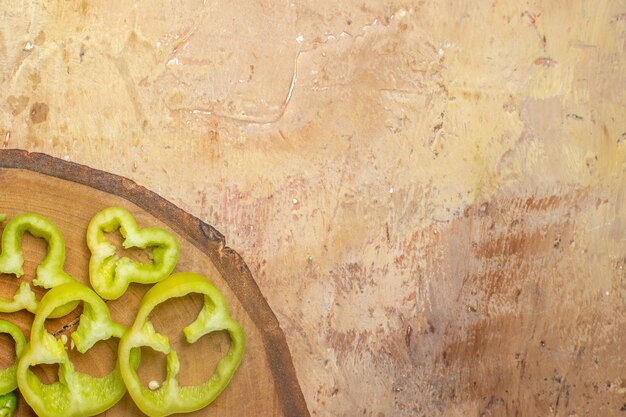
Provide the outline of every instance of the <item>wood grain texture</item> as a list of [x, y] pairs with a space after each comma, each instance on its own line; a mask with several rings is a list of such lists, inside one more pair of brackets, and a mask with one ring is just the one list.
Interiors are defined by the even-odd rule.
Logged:
[[[32, 212], [46, 216], [60, 228], [65, 238], [67, 250], [66, 270], [80, 281], [87, 283], [89, 254], [85, 241], [86, 228], [90, 218], [103, 208], [113, 206], [128, 208], [142, 227], [162, 227], [175, 233], [181, 243], [181, 257], [175, 271], [192, 271], [208, 276], [227, 297], [232, 315], [244, 326], [247, 337], [246, 353], [241, 365], [229, 386], [211, 406], [190, 415], [231, 415], [304, 416], [308, 414], [293, 368], [289, 351], [278, 323], [261, 294], [244, 262], [237, 253], [226, 247], [219, 232], [147, 190], [126, 179], [51, 157], [19, 151], [0, 150], [0, 183], [2, 212], [11, 217], [19, 213]], [[181, 331], [197, 315], [202, 300], [188, 296], [165, 304], [154, 313], [154, 326], [169, 336], [181, 359], [181, 383], [198, 384], [209, 377], [215, 364], [228, 348], [228, 338], [220, 334], [201, 339], [199, 343], [190, 346], [184, 342]], [[78, 369], [97, 375], [104, 375], [114, 366], [116, 341], [98, 343], [94, 352], [72, 356]], [[113, 319], [129, 326], [147, 286], [133, 284], [124, 296], [109, 303]], [[146, 383], [151, 380], [163, 380], [164, 357], [146, 350], [139, 373]], [[45, 242], [32, 238], [26, 241], [26, 280], [30, 279], [45, 250]], [[73, 313], [64, 318], [49, 320], [48, 329], [60, 337], [73, 329], [75, 324], [62, 332], [58, 331], [74, 321], [79, 313]], [[141, 415], [127, 395], [121, 403], [105, 414], [112, 416]], [[19, 324], [26, 332], [33, 316], [25, 312], [0, 315]], [[3, 276], [2, 297], [9, 298], [17, 286], [10, 281], [20, 281], [11, 276]], [[44, 378], [54, 378], [54, 368], [38, 369]], [[21, 401], [18, 416], [31, 415], [32, 411]], [[3, 362], [8, 362], [6, 355], [11, 350], [4, 350]]]

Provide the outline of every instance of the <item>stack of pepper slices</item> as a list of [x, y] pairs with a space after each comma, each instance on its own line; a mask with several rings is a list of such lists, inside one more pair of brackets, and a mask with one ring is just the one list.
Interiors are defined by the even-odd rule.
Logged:
[[[38, 301], [28, 282], [23, 282], [11, 300], [0, 299], [0, 312], [14, 312], [25, 309], [35, 314], [28, 344], [22, 331], [13, 323], [0, 319], [0, 332], [10, 335], [15, 340], [16, 363], [0, 372], [0, 416], [13, 416], [17, 403], [14, 391], [18, 387], [24, 398], [40, 417], [75, 417], [96, 415], [112, 407], [128, 392], [141, 411], [154, 417], [199, 410], [213, 401], [229, 383], [241, 360], [245, 345], [245, 336], [239, 323], [230, 316], [224, 296], [204, 276], [188, 272], [171, 274], [178, 261], [180, 246], [175, 236], [160, 228], [139, 228], [133, 216], [123, 208], [111, 207], [96, 214], [89, 224], [86, 239], [91, 255], [89, 266], [90, 288], [64, 272], [65, 246], [61, 232], [51, 221], [37, 214], [21, 214], [8, 221], [1, 236], [0, 273], [22, 276], [24, 261], [21, 244], [25, 232], [46, 240], [48, 247], [47, 255], [37, 269], [33, 284], [50, 290]], [[168, 298], [181, 297], [192, 293], [204, 295], [204, 304], [196, 319], [183, 330], [187, 341], [193, 343], [203, 336], [216, 331], [227, 331], [230, 337], [230, 347], [227, 355], [220, 360], [212, 376], [203, 384], [195, 386], [181, 386], [176, 378], [180, 365], [175, 351], [171, 349], [167, 336], [157, 333], [149, 319], [149, 313]], [[45, 319], [61, 317], [73, 311], [82, 300], [83, 308], [77, 329], [71, 334], [72, 346], [83, 354], [97, 342], [111, 338], [119, 338], [117, 362], [114, 371], [100, 378], [76, 371], [69, 358], [65, 343], [44, 328]], [[119, 298], [132, 282], [152, 285], [142, 300], [133, 325], [128, 329], [113, 321], [105, 301]], [[159, 387], [143, 387], [137, 373], [142, 345], [167, 355], [167, 375]], [[117, 255], [115, 246], [110, 243], [105, 234], [117, 230], [122, 234], [124, 248], [152, 248], [152, 263], [142, 263]], [[30, 367], [42, 364], [58, 364], [58, 382], [43, 384]], [[0, 222], [5, 222], [6, 216], [0, 215]]]

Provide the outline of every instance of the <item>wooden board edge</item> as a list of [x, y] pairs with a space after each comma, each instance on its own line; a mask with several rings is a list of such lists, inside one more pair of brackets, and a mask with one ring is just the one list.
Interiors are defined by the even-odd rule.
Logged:
[[36, 153], [18, 149], [0, 149], [0, 168], [11, 169], [23, 169], [81, 184], [126, 199], [162, 221], [178, 233], [185, 236], [200, 250], [207, 253], [224, 279], [239, 299], [243, 307], [260, 330], [274, 380], [285, 417], [310, 417], [297, 377], [290, 352], [284, 334], [275, 315], [261, 292], [244, 260], [238, 253], [225, 245], [225, 237], [212, 226], [193, 216], [157, 194], [127, 178], [41, 153]]

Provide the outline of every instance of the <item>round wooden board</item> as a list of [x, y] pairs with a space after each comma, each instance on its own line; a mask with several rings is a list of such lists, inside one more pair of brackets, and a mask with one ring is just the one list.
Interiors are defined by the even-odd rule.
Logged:
[[[155, 194], [127, 179], [41, 154], [32, 154], [18, 150], [0, 150], [0, 213], [6, 213], [9, 219], [18, 213], [33, 212], [46, 216], [59, 227], [65, 239], [67, 254], [65, 270], [81, 282], [88, 283], [89, 252], [85, 242], [86, 227], [93, 215], [105, 207], [118, 206], [128, 209], [135, 217], [140, 227], [161, 227], [175, 233], [181, 244], [180, 260], [175, 270], [196, 272], [207, 276], [224, 294], [229, 303], [231, 315], [241, 323], [246, 333], [247, 341], [244, 359], [228, 387], [211, 405], [189, 416], [309, 416], [293, 366], [289, 350], [276, 318], [264, 299], [244, 262], [238, 254], [224, 245], [224, 237], [216, 230]], [[200, 301], [196, 296], [172, 300], [153, 314], [155, 327], [169, 336], [181, 359], [180, 382], [194, 384], [208, 378], [215, 364], [228, 348], [228, 338], [221, 334], [203, 337], [197, 345], [186, 345], [182, 338], [182, 329], [199, 309]], [[71, 354], [77, 368], [95, 375], [106, 374], [114, 365], [117, 340], [99, 343], [85, 355]], [[108, 303], [114, 319], [126, 325], [131, 324], [142, 296], [148, 287], [133, 284], [122, 298]], [[26, 281], [31, 279], [38, 262], [43, 258], [46, 248], [45, 241], [27, 236], [24, 241]], [[164, 372], [164, 356], [142, 349], [143, 358], [139, 372], [144, 381], [160, 378]], [[109, 416], [143, 416], [127, 394], [115, 407], [103, 414]], [[10, 298], [21, 279], [1, 274], [0, 296]], [[0, 315], [16, 323], [28, 334], [33, 315], [25, 312]], [[53, 333], [77, 317], [79, 313], [75, 312], [64, 318], [48, 321], [48, 329]], [[10, 342], [3, 335], [1, 359], [4, 366], [9, 363], [12, 354]], [[33, 412], [21, 397], [17, 416], [33, 416]], [[43, 379], [54, 378], [55, 368], [36, 369]], [[146, 254], [136, 253], [138, 259]]]

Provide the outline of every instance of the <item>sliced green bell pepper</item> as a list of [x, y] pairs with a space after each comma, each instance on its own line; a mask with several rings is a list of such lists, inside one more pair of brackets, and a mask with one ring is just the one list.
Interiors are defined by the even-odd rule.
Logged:
[[[13, 274], [20, 278], [23, 274], [24, 257], [21, 246], [24, 233], [28, 232], [34, 236], [46, 240], [48, 247], [47, 253], [41, 264], [37, 267], [36, 274], [33, 284], [45, 288], [49, 288], [76, 280], [63, 270], [65, 259], [65, 245], [63, 237], [59, 229], [48, 219], [37, 214], [28, 213], [18, 215], [11, 219], [6, 225], [2, 234], [2, 244], [0, 256], [0, 273]], [[22, 282], [12, 300], [0, 299], [0, 312], [13, 312], [25, 309], [33, 313], [37, 310], [38, 302], [34, 293], [27, 282]], [[54, 313], [53, 317], [60, 317], [75, 308], [76, 304], [65, 306], [60, 306], [59, 310]]]
[[[11, 336], [15, 343], [15, 349], [16, 357], [19, 358], [26, 344], [26, 339], [21, 329], [14, 324], [5, 320], [0, 320], [0, 333], [4, 333]], [[16, 371], [17, 367], [17, 358], [15, 362], [15, 363], [9, 367], [0, 371], [0, 395], [4, 395], [11, 392], [17, 388]], [[0, 406], [2, 406], [2, 401], [0, 401]]]
[[[118, 359], [115, 369], [109, 374], [100, 378], [76, 371], [68, 356], [64, 343], [46, 330], [45, 321], [58, 307], [74, 301], [83, 301], [83, 309], [77, 329], [70, 335], [78, 351], [85, 354], [96, 342], [114, 337], [120, 338], [126, 330], [123, 326], [112, 321], [109, 311], [105, 303], [96, 293], [86, 286], [77, 282], [71, 282], [51, 289], [42, 298], [31, 329], [30, 339], [18, 361], [17, 370], [17, 380], [19, 389], [27, 402], [40, 417], [79, 417], [90, 416], [101, 413], [113, 406], [122, 398], [126, 391], [120, 372]], [[42, 383], [30, 367], [40, 364], [59, 364], [58, 381], [48, 384]], [[138, 357], [134, 356], [128, 359], [130, 364], [138, 364]]]
[[[245, 348], [245, 338], [243, 330], [239, 323], [230, 316], [225, 298], [217, 288], [201, 275], [193, 273], [176, 273], [155, 285], [145, 294], [133, 325], [120, 340], [118, 352], [122, 376], [132, 398], [141, 411], [152, 417], [163, 417], [174, 413], [189, 412], [201, 409], [211, 403], [226, 387], [240, 364]], [[191, 293], [199, 293], [204, 295], [204, 304], [195, 321], [183, 329], [187, 342], [193, 343], [203, 336], [212, 332], [224, 330], [228, 331], [231, 340], [229, 352], [219, 362], [212, 376], [203, 384], [195, 386], [180, 386], [176, 378], [180, 365], [176, 352], [171, 348], [167, 336], [157, 333], [149, 319], [149, 315], [156, 306], [171, 298], [181, 297]], [[167, 355], [167, 372], [166, 377], [160, 388], [153, 391], [144, 387], [141, 383], [132, 360], [132, 353], [139, 350], [144, 345]]]
[[14, 392], [11, 391], [5, 394], [0, 395], [0, 417], [13, 417], [17, 407], [17, 398]]
[[[95, 291], [102, 297], [110, 300], [119, 298], [126, 290], [131, 282], [146, 284], [153, 284], [166, 278], [173, 270], [178, 260], [180, 248], [179, 243], [175, 236], [163, 229], [157, 228], [148, 228], [140, 229], [132, 215], [128, 211], [118, 207], [112, 207], [103, 210], [95, 215], [88, 225], [86, 240], [91, 253], [89, 268], [90, 282]], [[114, 246], [110, 243], [104, 233], [114, 231], [118, 229], [124, 238], [123, 248], [144, 248], [152, 247], [152, 263], [146, 264], [134, 261], [126, 257], [119, 257]]]

